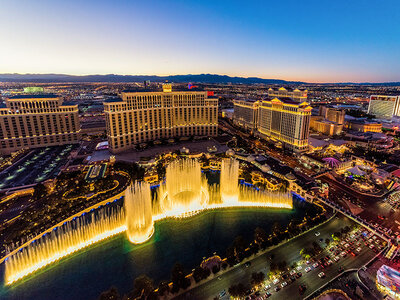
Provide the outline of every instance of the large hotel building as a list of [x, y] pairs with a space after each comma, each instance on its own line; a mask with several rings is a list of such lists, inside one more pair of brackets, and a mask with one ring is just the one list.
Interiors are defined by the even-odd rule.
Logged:
[[5, 106], [0, 106], [0, 154], [9, 154], [23, 148], [34, 148], [46, 146], [68, 144], [79, 142], [80, 128], [78, 110], [78, 106], [73, 104], [63, 103], [62, 99], [58, 96], [49, 94], [45, 95], [28, 95], [24, 94], [8, 98], [5, 102]]
[[370, 96], [370, 100], [368, 109], [368, 113], [376, 116], [376, 118], [383, 119], [390, 119], [394, 116], [400, 116], [400, 96], [393, 96], [375, 95]]
[[[303, 91], [298, 89], [293, 90], [289, 89], [281, 88], [279, 90], [269, 89], [267, 98], [256, 102], [250, 102], [246, 105], [240, 100], [234, 100], [234, 113], [233, 120], [236, 125], [243, 126], [239, 120], [247, 120], [246, 126], [256, 128], [256, 134], [263, 138], [269, 139], [275, 141], [281, 142], [285, 148], [298, 152], [308, 150], [308, 141], [311, 112], [312, 108], [307, 104], [307, 91]], [[253, 114], [256, 108], [257, 113]], [[253, 125], [249, 124], [254, 121]]]
[[162, 90], [158, 91], [150, 90], [143, 90], [126, 91], [121, 93], [121, 98], [111, 99], [104, 103], [108, 141], [111, 152], [116, 153], [125, 151], [134, 148], [136, 144], [162, 139], [184, 136], [216, 136], [218, 128], [218, 99], [206, 91], [190, 90], [177, 91], [173, 90], [170, 84], [164, 84]]

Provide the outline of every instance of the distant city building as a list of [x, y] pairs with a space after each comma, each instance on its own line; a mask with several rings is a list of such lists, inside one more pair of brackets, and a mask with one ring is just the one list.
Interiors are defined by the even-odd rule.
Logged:
[[343, 124], [339, 124], [325, 119], [321, 116], [311, 116], [310, 124], [310, 128], [315, 131], [323, 134], [329, 136], [339, 135], [342, 133], [343, 129]]
[[79, 141], [80, 129], [78, 110], [78, 106], [75, 104], [63, 103], [62, 99], [55, 95], [21, 95], [10, 97], [5, 100], [5, 106], [0, 107], [0, 152], [3, 154], [8, 154], [23, 148], [34, 148], [46, 146], [76, 143]]
[[258, 118], [258, 113], [259, 103], [258, 101], [244, 100], [234, 100], [233, 102], [234, 104], [233, 123], [246, 129], [253, 131], [257, 130]]
[[325, 119], [329, 121], [334, 122], [340, 125], [343, 125], [345, 121], [345, 111], [346, 110], [333, 107], [325, 106], [320, 106], [319, 109], [319, 115], [323, 117]]
[[291, 98], [293, 101], [298, 102], [302, 102], [307, 101], [307, 95], [308, 91], [306, 90], [298, 89], [294, 89], [287, 87], [282, 87], [278, 89], [269, 88], [268, 92], [268, 96], [270, 97], [274, 97], [281, 98], [279, 97]]
[[313, 130], [329, 136], [338, 135], [342, 133], [345, 120], [345, 110], [327, 106], [320, 106], [318, 112], [319, 116], [311, 116], [310, 127]]
[[400, 96], [392, 96], [376, 95], [372, 95], [369, 102], [368, 113], [376, 116], [376, 118], [390, 119], [394, 116], [400, 116]]
[[352, 120], [348, 121], [348, 129], [360, 132], [381, 132], [382, 130], [382, 123], [370, 121], [355, 119], [356, 120]]
[[116, 153], [131, 149], [136, 145], [146, 142], [162, 139], [177, 137], [194, 136], [216, 136], [218, 128], [218, 98], [214, 97], [210, 92], [193, 89], [178, 91], [174, 91], [171, 84], [163, 84], [163, 91], [143, 90], [126, 91], [121, 93], [121, 98], [108, 100], [104, 103], [104, 107], [106, 119], [106, 124], [109, 147], [112, 152]]
[[311, 112], [312, 108], [307, 104], [307, 91], [293, 90], [291, 89], [281, 88], [278, 90], [268, 89], [268, 98], [260, 101], [242, 100], [234, 100], [234, 113], [233, 120], [235, 124], [245, 128], [254, 130], [257, 135], [263, 138], [281, 142], [285, 148], [295, 151], [304, 151], [308, 149], [308, 141]]

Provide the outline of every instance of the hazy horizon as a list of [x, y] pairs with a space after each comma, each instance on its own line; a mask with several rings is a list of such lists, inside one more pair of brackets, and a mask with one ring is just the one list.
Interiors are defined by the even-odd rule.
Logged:
[[127, 1], [48, 1], [1, 1], [0, 19], [2, 47], [0, 47], [0, 73], [58, 74], [79, 75], [107, 74], [130, 75], [134, 74], [163, 76], [187, 74], [217, 74], [242, 77], [254, 77], [318, 83], [331, 82], [400, 82], [400, 25], [400, 2], [393, 0], [384, 1], [366, 0], [323, 2], [315, 0], [300, 3], [294, 0], [278, 1], [248, 1], [245, 6], [242, 1], [163, 1], [155, 0], [135, 2]]

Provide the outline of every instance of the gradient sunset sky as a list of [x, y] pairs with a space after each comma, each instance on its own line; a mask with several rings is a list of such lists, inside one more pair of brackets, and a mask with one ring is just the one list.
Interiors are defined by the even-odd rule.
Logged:
[[314, 82], [375, 82], [400, 81], [400, 0], [364, 0], [328, 1], [322, 0], [284, 1], [220, 1], [216, 0], [194, 1], [100, 1], [44, 1], [0, 0], [0, 73], [33, 73], [100, 74], [160, 75], [209, 73], [234, 76], [273, 78]]

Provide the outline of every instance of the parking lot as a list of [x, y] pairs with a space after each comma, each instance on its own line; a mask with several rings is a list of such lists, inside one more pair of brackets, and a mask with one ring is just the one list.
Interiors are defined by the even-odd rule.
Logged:
[[[384, 241], [363, 229], [356, 232], [351, 231], [338, 241], [326, 246], [325, 241], [329, 237], [332, 241], [332, 234], [345, 226], [353, 227], [356, 223], [341, 215], [315, 229], [251, 260], [251, 264], [242, 264], [215, 278], [181, 295], [176, 299], [213, 299], [225, 291], [220, 299], [229, 299], [230, 296], [228, 292], [229, 287], [237, 283], [249, 284], [252, 272], [262, 272], [267, 275], [270, 271], [270, 265], [272, 261], [277, 262], [286, 261], [288, 267], [296, 264], [295, 273], [290, 274], [293, 269], [289, 268], [285, 271], [267, 280], [255, 290], [249, 292], [248, 299], [301, 299], [311, 294], [321, 286], [334, 278], [344, 270], [357, 269], [361, 267], [376, 255], [380, 248], [385, 246]], [[309, 246], [314, 242], [318, 242], [324, 250], [311, 259], [307, 263], [300, 254], [300, 250]], [[300, 285], [305, 287], [302, 295], [299, 289]]]

